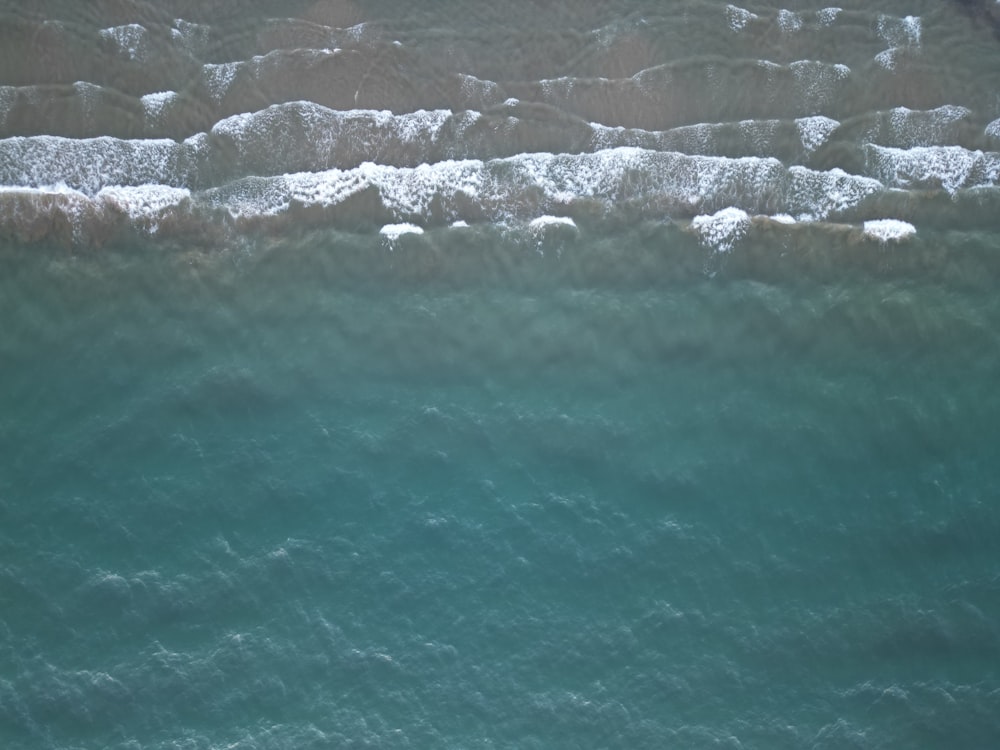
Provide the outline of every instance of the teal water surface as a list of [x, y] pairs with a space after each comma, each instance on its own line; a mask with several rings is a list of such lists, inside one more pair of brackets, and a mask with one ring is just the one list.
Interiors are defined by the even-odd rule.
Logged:
[[728, 0], [412, 1], [0, 0], [0, 750], [180, 750], [824, 748], [983, 750], [1000, 746], [1000, 296], [1000, 5], [990, 0], [904, 0], [731, 4]]
[[[83, 255], [12, 253], [0, 274], [0, 449], [0, 743], [9, 748], [990, 747], [1000, 738], [1000, 613], [997, 343], [1000, 302], [989, 290], [887, 273], [839, 281], [766, 282], [724, 273], [691, 281], [578, 284], [548, 267], [542, 255], [519, 259], [514, 270], [460, 284], [401, 278], [343, 279], [337, 260], [344, 238], [273, 252], [188, 259], [154, 250]], [[395, 262], [383, 243], [355, 238], [376, 268]]]

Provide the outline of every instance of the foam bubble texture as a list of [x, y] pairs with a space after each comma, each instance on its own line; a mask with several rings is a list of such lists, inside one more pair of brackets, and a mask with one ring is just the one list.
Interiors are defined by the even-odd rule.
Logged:
[[825, 143], [836, 129], [840, 126], [839, 122], [830, 118], [822, 116], [815, 116], [806, 118], [798, 118], [795, 122], [804, 149], [808, 152], [814, 151]]
[[751, 223], [750, 217], [745, 211], [732, 207], [728, 207], [713, 214], [696, 216], [691, 223], [692, 228], [704, 245], [714, 248], [718, 252], [728, 252], [732, 250], [736, 243], [748, 233]]
[[100, 36], [115, 45], [117, 52], [128, 60], [140, 62], [148, 57], [150, 49], [150, 35], [148, 30], [140, 24], [133, 23], [99, 30]]
[[54, 136], [11, 137], [0, 141], [0, 184], [42, 187], [62, 183], [91, 195], [96, 194], [103, 186], [114, 185], [166, 184], [179, 185], [186, 181], [184, 154], [187, 147], [172, 140], [123, 140], [107, 137], [88, 139], [70, 139]]
[[741, 31], [752, 21], [758, 18], [757, 14], [745, 9], [730, 4], [726, 6], [726, 14], [728, 23], [731, 30], [735, 32]]
[[942, 189], [953, 194], [959, 189], [980, 186], [996, 185], [1000, 179], [1000, 154], [993, 152], [972, 151], [956, 146], [915, 147], [908, 149], [891, 148], [868, 144], [865, 148], [868, 173], [890, 187], [910, 189]]
[[397, 224], [389, 224], [381, 227], [379, 234], [388, 239], [393, 241], [404, 235], [409, 234], [420, 235], [425, 232], [421, 227], [408, 223], [401, 223]]
[[904, 221], [891, 219], [865, 221], [863, 227], [863, 232], [865, 236], [885, 243], [890, 241], [898, 242], [914, 235], [917, 229], [911, 224]]

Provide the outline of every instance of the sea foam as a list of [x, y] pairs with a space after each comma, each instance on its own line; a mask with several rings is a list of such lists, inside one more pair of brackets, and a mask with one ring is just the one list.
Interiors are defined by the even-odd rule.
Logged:
[[899, 242], [916, 234], [916, 228], [908, 222], [893, 219], [867, 220], [863, 226], [863, 232], [865, 236], [879, 241], [884, 244], [890, 241]]
[[914, 189], [928, 189], [939, 188], [953, 194], [960, 189], [981, 186], [995, 186], [1000, 180], [1000, 154], [993, 152], [971, 151], [958, 146], [915, 147], [908, 149], [891, 148], [868, 144], [865, 148], [868, 173], [890, 187]]
[[114, 44], [119, 54], [132, 61], [140, 62], [146, 59], [149, 53], [150, 37], [149, 31], [140, 24], [133, 23], [104, 29], [99, 32], [101, 37], [110, 41]]
[[690, 225], [704, 245], [714, 248], [718, 252], [728, 252], [732, 250], [736, 243], [748, 233], [751, 223], [750, 217], [745, 211], [732, 207], [728, 207], [710, 215], [695, 216]]
[[408, 223], [401, 223], [397, 224], [389, 224], [381, 227], [379, 234], [390, 240], [397, 240], [402, 236], [408, 234], [420, 235], [425, 232], [421, 227]]

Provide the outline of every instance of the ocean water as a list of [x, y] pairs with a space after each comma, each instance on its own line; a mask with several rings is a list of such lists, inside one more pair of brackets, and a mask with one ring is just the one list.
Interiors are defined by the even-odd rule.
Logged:
[[465, 2], [0, 2], [0, 748], [212, 750], [367, 748], [987, 748], [1000, 745], [1000, 75], [997, 4], [920, 0], [740, 6], [712, 1]]

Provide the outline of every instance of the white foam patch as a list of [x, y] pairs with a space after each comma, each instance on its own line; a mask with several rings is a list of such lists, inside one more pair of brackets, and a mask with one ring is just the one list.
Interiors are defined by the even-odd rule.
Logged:
[[931, 145], [954, 140], [959, 136], [956, 126], [971, 117], [971, 111], [964, 107], [953, 105], [946, 105], [930, 110], [913, 110], [903, 107], [898, 107], [889, 111], [889, 126], [894, 146], [914, 146]]
[[863, 226], [863, 232], [865, 236], [885, 243], [890, 241], [899, 242], [916, 234], [916, 228], [908, 222], [893, 219], [867, 220]]
[[880, 15], [877, 22], [876, 29], [880, 38], [892, 46], [875, 56], [875, 60], [881, 67], [891, 71], [896, 68], [901, 57], [911, 50], [919, 50], [921, 45], [922, 25], [920, 17], [914, 16], [908, 16], [901, 18], [884, 15]]
[[786, 9], [782, 9], [778, 11], [777, 22], [780, 29], [784, 32], [796, 32], [802, 29], [803, 25], [803, 18], [797, 13]]
[[843, 10], [839, 7], [827, 7], [817, 11], [817, 17], [821, 26], [831, 26]]
[[902, 149], [866, 144], [865, 151], [868, 172], [888, 186], [909, 189], [943, 189], [952, 195], [963, 188], [997, 185], [1000, 180], [1000, 154], [993, 152], [971, 151], [958, 146], [937, 146]]
[[104, 136], [90, 139], [73, 139], [54, 136], [9, 137], [0, 141], [0, 184], [36, 187], [62, 183], [91, 195], [108, 185], [181, 184], [186, 178], [180, 162], [187, 147], [170, 139], [124, 140]]
[[594, 122], [590, 122], [591, 134], [591, 145], [596, 151], [626, 145], [640, 145], [646, 136], [652, 140], [651, 131], [645, 131], [638, 129], [627, 129], [621, 126], [608, 126]]
[[353, 41], [361, 41], [364, 37], [368, 35], [368, 25], [366, 22], [362, 22], [356, 25], [343, 29], [345, 36]]
[[219, 64], [205, 64], [202, 68], [202, 76], [207, 89], [212, 97], [218, 102], [222, 101], [233, 83], [244, 62], [230, 62]]
[[78, 198], [82, 201], [90, 201], [90, 199], [86, 194], [67, 185], [61, 182], [35, 187], [30, 187], [18, 185], [0, 185], [0, 193], [11, 194], [40, 195], [57, 195]]
[[757, 14], [745, 9], [730, 4], [726, 6], [726, 14], [728, 23], [731, 30], [735, 32], [742, 31], [749, 23], [758, 18]]
[[379, 234], [392, 241], [397, 240], [402, 236], [407, 234], [420, 235], [424, 234], [423, 228], [409, 223], [400, 223], [396, 224], [388, 224], [381, 227]]
[[484, 179], [482, 161], [447, 161], [431, 165], [424, 164], [412, 169], [381, 168], [376, 165], [362, 165], [369, 181], [377, 186], [386, 206], [399, 215], [426, 214], [433, 199], [438, 196], [453, 196], [460, 194], [474, 200], [479, 198]]
[[788, 214], [776, 214], [769, 217], [772, 221], [781, 224], [792, 224], [796, 223], [796, 219]]
[[[276, 216], [285, 212], [291, 207], [292, 197], [286, 178], [269, 178], [251, 177], [235, 181], [224, 186], [207, 190], [197, 196], [198, 201], [212, 208], [224, 211], [233, 219], [250, 219], [263, 216]], [[329, 198], [332, 190], [324, 189], [319, 197], [318, 203], [324, 198]], [[351, 194], [345, 190], [340, 195], [341, 200]]]
[[[430, 146], [437, 137], [441, 129], [454, 115], [450, 110], [422, 110], [398, 115], [386, 110], [335, 110], [309, 101], [298, 101], [273, 105], [263, 110], [231, 116], [216, 123], [210, 132], [215, 136], [225, 136], [234, 142], [241, 154], [260, 154], [263, 142], [283, 143], [282, 135], [293, 124], [304, 129], [302, 137], [311, 153], [317, 154], [322, 158], [329, 158], [340, 141], [346, 139], [348, 147], [357, 147], [362, 143], [368, 152], [376, 154], [390, 143], [423, 143]], [[459, 125], [468, 126], [479, 116], [463, 113]], [[283, 149], [301, 148], [301, 144], [291, 143]]]
[[840, 122], [824, 116], [814, 116], [794, 120], [804, 149], [808, 152], [814, 151], [825, 143], [836, 129], [840, 126]]
[[185, 200], [190, 198], [190, 191], [185, 188], [178, 188], [161, 185], [142, 185], [140, 186], [113, 186], [103, 188], [97, 193], [96, 198], [116, 206], [133, 218], [138, 218], [161, 212], [165, 209], [175, 207]]
[[281, 213], [295, 206], [332, 207], [363, 191], [375, 193], [382, 207], [399, 221], [433, 220], [432, 214], [450, 219], [484, 217], [497, 221], [519, 220], [523, 217], [565, 213], [560, 209], [578, 200], [595, 201], [611, 207], [627, 202], [658, 213], [707, 214], [726, 206], [754, 213], [782, 212], [801, 217], [823, 218], [849, 209], [885, 187], [877, 180], [847, 174], [839, 170], [819, 172], [800, 167], [786, 168], [778, 159], [754, 157], [733, 158], [698, 156], [625, 147], [584, 154], [526, 154], [484, 162], [478, 160], [446, 161], [409, 168], [365, 163], [353, 169], [288, 174], [278, 177], [246, 178], [205, 192], [204, 200], [236, 217]]
[[[1000, 119], [996, 119], [991, 122], [985, 127], [984, 134], [988, 137], [996, 139], [1000, 139]], [[999, 4], [1000, 0], [997, 0]]]
[[[483, 115], [479, 112], [474, 110], [466, 110], [452, 114], [448, 119], [450, 127], [454, 128], [454, 137], [460, 138], [465, 132], [470, 127], [482, 119]], [[435, 137], [439, 134], [435, 130]], [[442, 121], [442, 126], [444, 125], [444, 121]]]
[[458, 73], [460, 90], [462, 94], [470, 104], [480, 107], [488, 106], [499, 102], [500, 86], [494, 81], [481, 79], [471, 75]]
[[903, 49], [898, 47], [893, 47], [877, 54], [874, 59], [878, 65], [885, 69], [890, 71], [895, 70], [898, 64], [898, 60], [904, 53]]
[[210, 147], [210, 142], [208, 134], [203, 132], [188, 137], [181, 144], [189, 155], [195, 161], [202, 159], [208, 151]]
[[[681, 127], [660, 133], [651, 133], [647, 131], [630, 131], [632, 137], [622, 145], [633, 145], [643, 147], [654, 144], [662, 150], [676, 150], [684, 153], [701, 154], [712, 154], [719, 146], [719, 135], [726, 129], [725, 125], [700, 123]], [[751, 121], [745, 121], [738, 126], [743, 136], [759, 142], [763, 134], [759, 128], [754, 128]]]
[[[372, 119], [380, 126], [390, 131], [393, 135], [401, 140], [411, 142], [426, 139], [433, 139], [437, 137], [441, 129], [453, 114], [450, 110], [418, 110], [414, 112], [396, 115], [388, 110], [378, 111], [346, 112], [344, 118], [365, 119]], [[475, 121], [474, 116], [470, 121]]]
[[907, 16], [902, 19], [902, 26], [908, 43], [913, 46], [919, 46], [921, 42], [922, 30], [922, 23], [920, 17], [912, 16]]
[[[695, 156], [637, 148], [619, 148], [585, 154], [522, 154], [504, 159], [448, 161], [408, 168], [366, 163], [354, 168], [244, 178], [194, 194], [189, 193], [174, 162], [199, 165], [203, 149], [212, 148], [209, 136], [202, 134], [183, 141], [121, 141], [109, 138], [78, 140], [41, 136], [0, 140], [0, 182], [23, 184], [29, 169], [37, 189], [63, 196], [57, 202], [47, 201], [41, 209], [88, 217], [95, 211], [126, 215], [139, 231], [159, 232], [163, 219], [180, 210], [213, 221], [228, 216], [238, 220], [272, 216], [308, 207], [333, 208], [364, 194], [360, 209], [386, 217], [387, 226], [414, 226], [466, 220], [510, 222], [535, 232], [576, 230], [566, 208], [582, 201], [611, 208], [629, 205], [649, 216], [695, 216], [690, 228], [702, 242], [721, 252], [729, 252], [749, 230], [751, 214], [773, 215], [774, 222], [836, 219], [886, 188], [880, 181], [835, 170], [821, 172], [798, 166], [788, 168], [775, 158]], [[311, 221], [324, 215], [311, 210], [306, 216]]]
[[284, 176], [282, 188], [286, 198], [276, 210], [284, 210], [293, 202], [308, 206], [315, 205], [327, 207], [337, 205], [349, 197], [361, 192], [372, 184], [368, 170], [359, 169], [343, 171], [338, 170], [316, 173], [300, 173]]
[[160, 185], [145, 185], [130, 187], [105, 187], [96, 196], [97, 200], [126, 214], [130, 219], [133, 225], [144, 230], [149, 234], [156, 234], [164, 213], [177, 209], [180, 204], [190, 198], [190, 191], [182, 188], [176, 188]]
[[542, 189], [549, 200], [558, 204], [565, 204], [579, 197], [596, 197], [604, 195], [620, 183], [623, 171], [633, 164], [639, 166], [647, 152], [639, 149], [621, 148], [589, 154], [572, 155], [534, 154], [524, 154], [491, 162], [490, 166], [502, 170], [506, 167], [516, 171], [515, 182], [528, 187]]
[[149, 31], [138, 23], [106, 28], [99, 31], [100, 36], [112, 42], [120, 55], [131, 61], [142, 61], [147, 58], [149, 51], [150, 38]]
[[147, 120], [155, 121], [161, 118], [164, 114], [166, 110], [178, 97], [177, 92], [171, 91], [164, 91], [143, 95], [140, 100], [144, 109]]
[[885, 15], [879, 15], [876, 25], [876, 31], [881, 39], [894, 47], [908, 46], [917, 47], [921, 44], [922, 26], [920, 17], [908, 16], [902, 18]]
[[285, 105], [280, 104], [255, 112], [248, 112], [232, 115], [216, 122], [210, 130], [211, 135], [224, 135], [238, 139], [243, 137], [254, 129], [254, 124], [265, 120], [284, 109]]
[[289, 174], [274, 178], [247, 178], [207, 192], [214, 204], [224, 208], [235, 218], [277, 214], [287, 210], [293, 205], [331, 207], [362, 191], [374, 188], [378, 193], [383, 205], [396, 216], [405, 217], [426, 214], [432, 201], [439, 196], [454, 197], [459, 192], [475, 200], [483, 177], [483, 164], [477, 161], [454, 162], [450, 161], [410, 168], [402, 168], [366, 163], [354, 169]]
[[528, 226], [530, 231], [539, 232], [551, 227], [568, 227], [574, 229], [578, 228], [575, 222], [571, 217], [560, 216], [544, 215], [530, 221]]
[[72, 86], [77, 95], [84, 99], [92, 100], [101, 96], [103, 89], [100, 85], [85, 81], [75, 81]]
[[711, 247], [718, 252], [728, 252], [732, 250], [736, 243], [746, 235], [749, 231], [751, 223], [750, 216], [743, 210], [729, 206], [711, 215], [701, 215], [694, 217], [691, 223], [692, 228], [704, 245]]
[[796, 215], [800, 221], [823, 220], [850, 210], [872, 196], [885, 190], [883, 184], [876, 179], [849, 174], [838, 168], [821, 172], [812, 170], [799, 166], [792, 166], [788, 171], [789, 178], [785, 192], [785, 204], [786, 212]]

